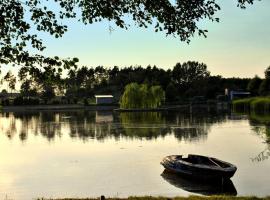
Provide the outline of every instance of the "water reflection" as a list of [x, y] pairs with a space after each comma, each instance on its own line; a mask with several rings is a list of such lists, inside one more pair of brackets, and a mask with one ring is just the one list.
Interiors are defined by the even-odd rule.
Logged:
[[270, 148], [268, 148], [266, 149], [258, 154], [258, 155], [253, 158], [251, 158], [252, 162], [261, 162], [266, 160], [270, 158]]
[[233, 183], [230, 179], [226, 180], [218, 180], [210, 182], [205, 180], [206, 181], [198, 180], [193, 180], [179, 176], [175, 174], [173, 174], [164, 170], [162, 174], [161, 173], [162, 178], [172, 185], [176, 187], [184, 190], [190, 192], [205, 195], [226, 195], [235, 196], [237, 195], [237, 191]]
[[249, 115], [249, 117], [250, 125], [252, 126], [254, 131], [258, 134], [264, 137], [265, 141], [268, 143], [270, 143], [270, 115], [260, 115], [253, 113]]
[[262, 114], [250, 113], [249, 115], [248, 113], [249, 122], [253, 131], [258, 135], [263, 138], [263, 139], [267, 145], [267, 147], [262, 151], [255, 156], [256, 157], [251, 158], [252, 162], [261, 162], [269, 159], [270, 157], [270, 115]]
[[83, 140], [95, 139], [100, 140], [111, 138], [119, 139], [122, 137], [138, 139], [155, 139], [169, 135], [173, 135], [179, 140], [190, 141], [206, 139], [209, 131], [214, 123], [220, 123], [226, 120], [228, 118], [224, 114], [212, 116], [206, 115], [204, 114], [193, 116], [189, 114], [173, 113], [174, 112], [166, 113], [155, 112], [139, 113], [117, 113], [100, 111], [96, 112], [86, 111], [69, 111], [61, 112], [48, 111], [44, 112], [26, 112], [4, 113], [0, 113], [0, 118], [1, 122], [0, 127], [1, 132], [5, 134], [8, 138], [12, 139], [15, 135], [19, 135], [20, 141], [26, 141], [30, 134], [44, 136], [49, 142], [66, 134], [73, 138], [79, 138]]
[[122, 130], [122, 134], [128, 137], [133, 138], [142, 138], [151, 139], [159, 137], [163, 137], [171, 132], [170, 128], [166, 123], [165, 115], [161, 113], [157, 112], [144, 112], [142, 113], [138, 112], [136, 113], [120, 113], [119, 118]]
[[[268, 184], [270, 180], [268, 173], [270, 166], [270, 159], [265, 159], [269, 152], [266, 148], [268, 144], [264, 143], [268, 130], [268, 124], [255, 122], [246, 116], [213, 113], [215, 114], [204, 113], [188, 114], [172, 112], [156, 113], [136, 113], [92, 112], [91, 111], [59, 111], [0, 113], [0, 172], [1, 176], [0, 183], [0, 200], [7, 194], [14, 199], [35, 199], [39, 197], [65, 198], [74, 196], [87, 197], [104, 195], [121, 197], [132, 196], [144, 196], [150, 194], [154, 196], [181, 196], [190, 195], [189, 191], [202, 194], [231, 194], [265, 196], [269, 195], [269, 189]], [[164, 168], [159, 164], [164, 156], [175, 154], [191, 154], [189, 153], [208, 155], [237, 164], [238, 170], [233, 179], [237, 192], [231, 182], [226, 183], [224, 188], [220, 185], [202, 184], [164, 175], [160, 176]], [[261, 158], [253, 162], [250, 160], [257, 155]], [[257, 164], [258, 160], [265, 161]]]

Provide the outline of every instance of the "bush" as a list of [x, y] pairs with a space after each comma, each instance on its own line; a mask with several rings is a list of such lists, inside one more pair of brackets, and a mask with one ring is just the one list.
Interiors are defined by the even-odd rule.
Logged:
[[10, 103], [9, 99], [5, 99], [3, 100], [2, 101], [2, 106], [9, 106], [10, 104]]
[[86, 97], [84, 100], [84, 105], [87, 106], [89, 105], [88, 99]]
[[38, 105], [40, 104], [40, 100], [37, 98], [30, 98], [16, 97], [13, 102], [14, 107], [15, 106], [28, 105]]
[[25, 99], [25, 104], [28, 105], [39, 105], [40, 104], [40, 100], [37, 98], [28, 98], [30, 99]]
[[245, 99], [234, 100], [232, 106], [233, 104], [233, 110], [237, 112], [248, 112], [250, 111], [256, 113], [269, 113], [270, 111], [270, 97], [257, 97], [253, 98], [249, 98]]
[[73, 99], [74, 104], [77, 104], [78, 103], [78, 99], [76, 98]]
[[244, 99], [241, 99], [235, 100], [232, 102], [233, 110], [239, 112], [245, 112], [250, 111], [250, 106], [251, 102], [255, 99], [253, 98], [248, 98]]
[[59, 105], [61, 103], [60, 100], [56, 99], [52, 100], [51, 104], [55, 105]]
[[269, 98], [265, 97], [267, 98], [257, 98], [252, 101], [250, 107], [251, 105], [251, 110], [256, 113], [269, 113], [270, 111], [270, 98], [268, 97]]
[[24, 101], [23, 97], [19, 96], [21, 97], [16, 97], [13, 102], [13, 105], [17, 106], [24, 105]]

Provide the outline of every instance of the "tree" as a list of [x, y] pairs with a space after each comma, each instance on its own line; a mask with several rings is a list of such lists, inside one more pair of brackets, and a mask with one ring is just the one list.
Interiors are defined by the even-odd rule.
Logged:
[[270, 94], [270, 79], [264, 79], [261, 83], [259, 89], [259, 94], [265, 96]]
[[8, 93], [6, 89], [4, 89], [1, 91], [1, 95], [5, 97], [5, 95], [6, 97]]
[[269, 95], [270, 93], [270, 66], [265, 70], [264, 74], [265, 72], [265, 78], [261, 83], [259, 89], [259, 94], [262, 95]]
[[55, 97], [55, 93], [54, 88], [50, 85], [45, 85], [44, 89], [42, 93], [42, 97], [45, 101], [45, 103], [46, 103], [54, 97]]
[[[42, 56], [41, 53], [45, 48], [42, 40], [38, 37], [37, 32], [44, 32], [48, 33], [56, 38], [62, 37], [69, 28], [65, 25], [65, 19], [76, 19], [85, 24], [90, 24], [104, 20], [112, 21], [118, 27], [127, 29], [130, 26], [127, 23], [126, 16], [131, 16], [131, 19], [140, 27], [147, 27], [154, 23], [154, 31], [163, 31], [168, 35], [178, 36], [180, 40], [189, 42], [191, 37], [196, 33], [206, 36], [207, 31], [198, 26], [198, 21], [206, 19], [213, 21], [219, 21], [214, 15], [216, 11], [220, 9], [215, 0], [178, 0], [174, 3], [168, 0], [159, 0], [155, 1], [147, 0], [53, 0], [42, 1], [40, 0], [1, 0], [0, 5], [0, 64], [6, 64], [11, 63], [26, 66], [29, 68], [40, 66], [56, 66], [64, 68], [69, 68], [76, 65], [79, 59], [61, 59], [58, 57], [50, 57]], [[237, 0], [240, 7], [244, 7], [246, 3], [252, 3], [256, 0]], [[28, 50], [32, 48], [36, 49], [40, 54], [31, 54]], [[49, 10], [50, 3], [55, 4], [58, 9]]]
[[26, 97], [30, 97], [37, 96], [37, 92], [35, 87], [34, 89], [32, 86], [32, 81], [30, 80], [26, 80], [21, 84], [20, 93], [21, 95]]
[[140, 88], [139, 84], [135, 83], [128, 84], [125, 88], [124, 94], [122, 96], [120, 102], [120, 107], [123, 108], [141, 108], [142, 96], [140, 93]]
[[146, 84], [142, 84], [140, 85], [136, 83], [131, 83], [126, 86], [125, 89], [124, 93], [121, 98], [120, 103], [120, 107], [126, 109], [143, 109], [156, 108], [160, 106], [165, 100], [165, 93], [163, 89], [159, 86], [150, 86]]
[[270, 79], [270, 66], [265, 70], [264, 74], [265, 72], [265, 77], [266, 79]]
[[9, 71], [8, 71], [6, 75], [5, 75], [3, 79], [4, 79], [5, 82], [7, 82], [8, 86], [11, 91], [11, 92], [15, 90], [16, 83], [17, 79], [16, 81], [16, 76], [11, 73], [13, 72]]
[[252, 79], [250, 80], [247, 86], [247, 89], [250, 93], [251, 92], [252, 95], [257, 95], [259, 94], [259, 90], [261, 82], [262, 82], [261, 77], [260, 79], [257, 75]]
[[176, 99], [177, 95], [177, 88], [173, 85], [175, 84], [172, 83], [168, 84], [168, 85], [166, 89], [166, 100], [170, 102], [174, 101]]
[[161, 106], [161, 104], [165, 102], [165, 93], [163, 89], [162, 90], [161, 86], [153, 86], [148, 90], [150, 90], [149, 94], [151, 94], [152, 100], [152, 102], [150, 102], [150, 107], [152, 108], [156, 108], [160, 106]]
[[179, 86], [184, 86], [189, 85], [195, 82], [209, 77], [211, 72], [207, 71], [207, 67], [205, 64], [192, 61], [189, 61], [183, 64], [177, 63], [173, 69], [172, 74], [173, 79], [175, 83]]

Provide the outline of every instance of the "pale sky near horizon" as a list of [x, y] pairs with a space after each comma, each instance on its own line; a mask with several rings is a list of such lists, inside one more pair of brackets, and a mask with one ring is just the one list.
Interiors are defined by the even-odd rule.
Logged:
[[191, 60], [202, 62], [206, 63], [212, 75], [221, 75], [224, 77], [254, 77], [256, 74], [263, 77], [263, 72], [270, 64], [270, 28], [269, 24], [270, 14], [270, 0], [263, 0], [258, 2], [244, 10], [241, 9], [236, 6], [236, 0], [218, 0], [222, 10], [215, 15], [220, 18], [220, 23], [205, 22], [201, 22], [200, 25], [209, 31], [207, 38], [196, 36], [192, 38], [189, 45], [171, 36], [166, 37], [165, 32], [155, 33], [152, 28], [144, 29], [133, 26], [128, 30], [123, 30], [117, 27], [110, 35], [108, 22], [97, 23], [92, 25], [85, 26], [79, 23], [69, 23], [69, 31], [60, 39], [55, 39], [49, 36], [44, 37], [46, 47], [45, 55], [58, 55], [62, 57], [78, 57], [80, 60], [80, 65], [95, 66], [102, 65], [106, 67], [112, 67], [115, 65], [122, 67], [133, 65], [143, 65], [141, 66], [154, 65], [166, 69], [171, 68], [178, 62], [182, 63]]

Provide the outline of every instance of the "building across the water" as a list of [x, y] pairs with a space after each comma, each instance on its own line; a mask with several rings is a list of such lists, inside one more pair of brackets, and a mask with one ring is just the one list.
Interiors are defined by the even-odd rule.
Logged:
[[15, 98], [21, 95], [19, 94], [21, 93], [12, 93], [4, 92], [0, 92], [0, 98]]
[[229, 98], [231, 101], [238, 98], [246, 98], [250, 97], [251, 93], [246, 91], [237, 91], [231, 90], [230, 92], [227, 88], [225, 91], [225, 95], [229, 96]]
[[95, 95], [96, 100], [96, 104], [112, 104], [113, 102], [113, 96], [111, 95]]

